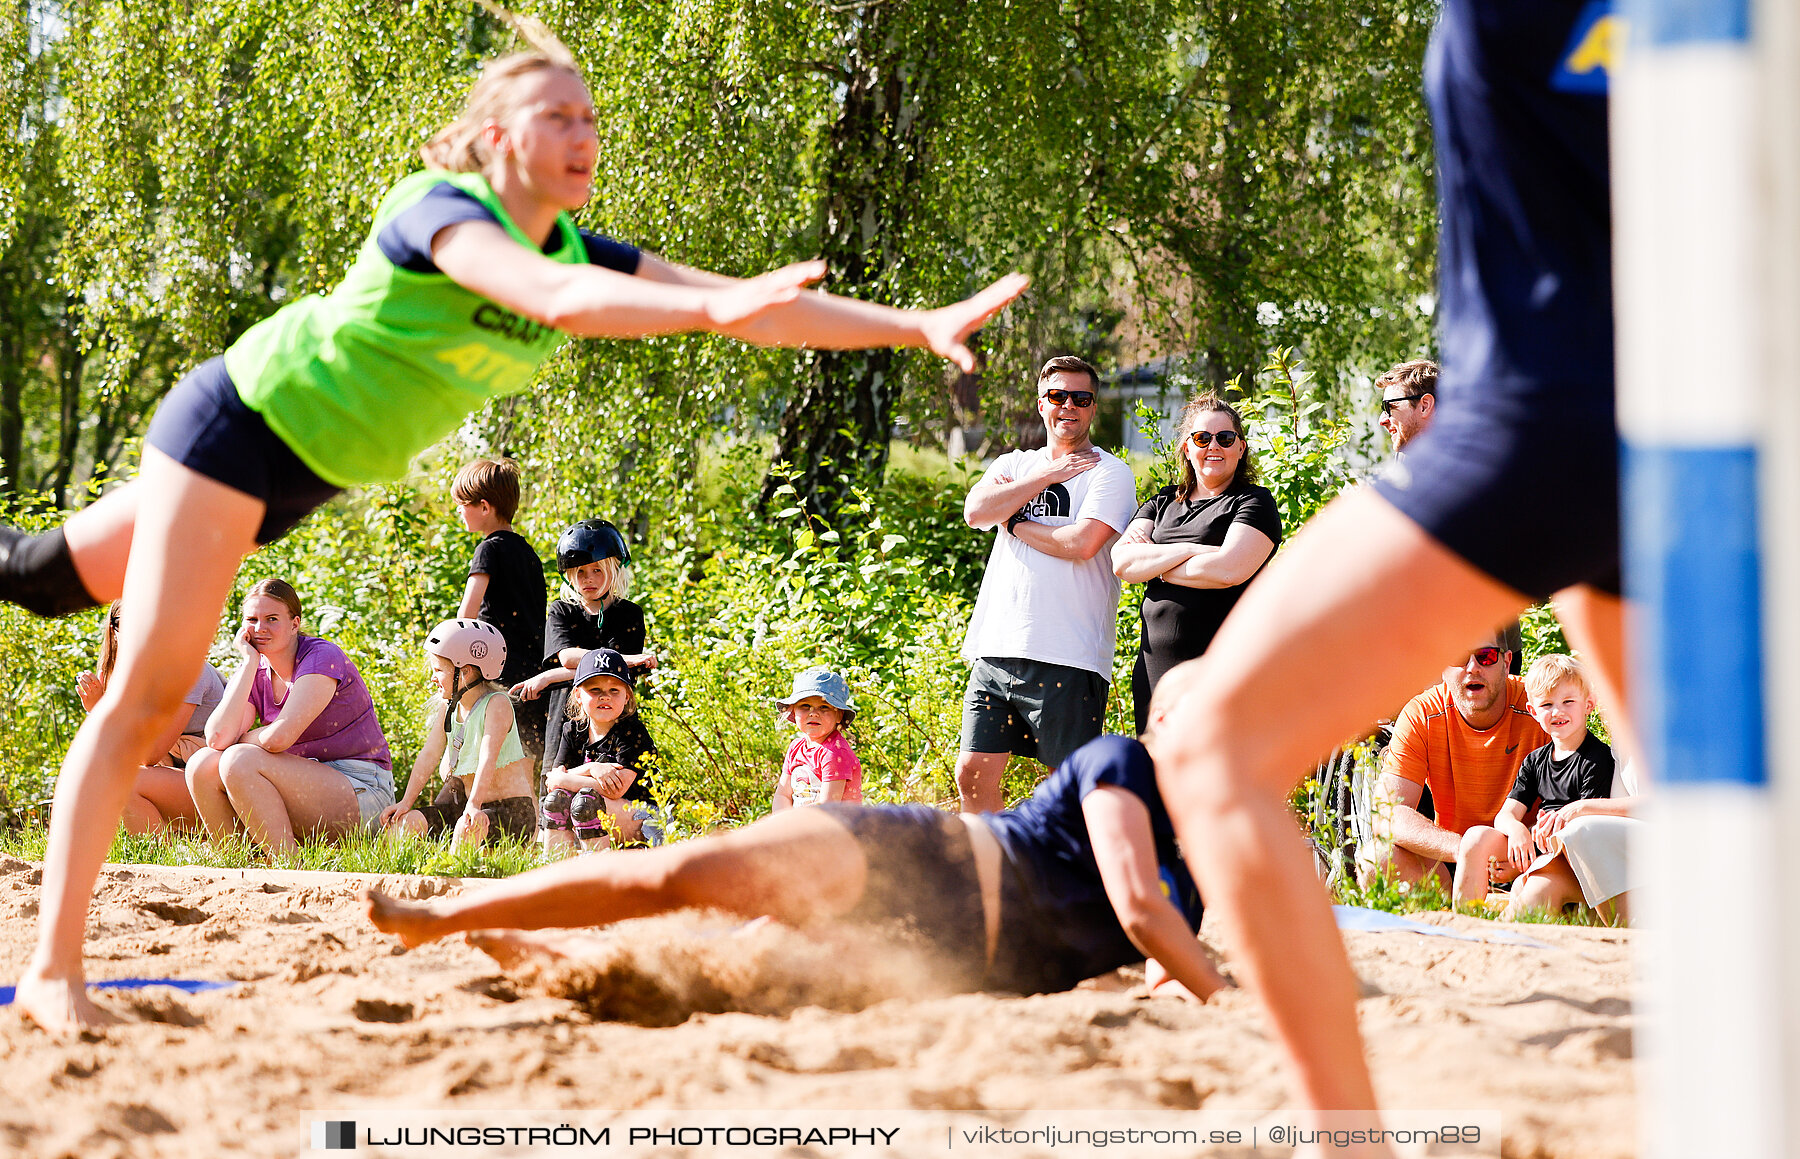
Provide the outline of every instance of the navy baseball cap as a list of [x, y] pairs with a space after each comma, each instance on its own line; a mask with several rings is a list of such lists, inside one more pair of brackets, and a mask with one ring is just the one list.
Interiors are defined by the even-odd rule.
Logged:
[[635, 678], [622, 655], [616, 650], [609, 648], [598, 648], [589, 651], [582, 657], [574, 678], [574, 687], [578, 687], [599, 676], [611, 676], [631, 687], [635, 687]]

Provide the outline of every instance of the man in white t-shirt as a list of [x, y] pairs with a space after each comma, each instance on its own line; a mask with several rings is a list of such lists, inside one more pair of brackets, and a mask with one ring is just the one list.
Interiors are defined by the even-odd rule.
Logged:
[[1034, 757], [1051, 767], [1102, 731], [1107, 693], [1113, 670], [1120, 585], [1111, 568], [1107, 547], [1128, 524], [1137, 508], [1134, 477], [1128, 465], [1089, 441], [1100, 379], [1094, 367], [1076, 356], [1049, 359], [1038, 376], [1038, 409], [1049, 435], [1044, 449], [1011, 451], [996, 460], [965, 500], [965, 520], [976, 529], [996, 528], [996, 537], [961, 656], [971, 665], [956, 774], [963, 812], [998, 811], [1002, 806], [1001, 778], [1010, 754]]

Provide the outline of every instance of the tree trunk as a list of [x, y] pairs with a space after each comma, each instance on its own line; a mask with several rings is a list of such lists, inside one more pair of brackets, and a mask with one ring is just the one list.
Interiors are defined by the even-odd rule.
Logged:
[[81, 431], [80, 392], [85, 360], [78, 334], [78, 309], [73, 299], [66, 299], [63, 312], [64, 330], [58, 356], [59, 394], [59, 424], [56, 461], [50, 474], [49, 487], [57, 507], [63, 509], [69, 506], [68, 491], [73, 475]]
[[[845, 63], [847, 92], [829, 137], [823, 171], [821, 256], [827, 261], [832, 292], [861, 298], [882, 290], [893, 265], [926, 164], [927, 101], [933, 52], [928, 46], [912, 46], [887, 28], [889, 8], [873, 4], [863, 9]], [[772, 469], [762, 489], [765, 504], [782, 481], [791, 481], [810, 512], [832, 519], [858, 483], [878, 484], [887, 465], [899, 360], [894, 349], [818, 352], [810, 359], [809, 376], [786, 408], [779, 426], [774, 464], [787, 464], [792, 478]]]

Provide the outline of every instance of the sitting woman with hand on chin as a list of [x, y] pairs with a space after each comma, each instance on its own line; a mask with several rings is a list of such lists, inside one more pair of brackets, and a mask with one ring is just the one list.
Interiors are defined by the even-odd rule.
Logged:
[[288, 853], [302, 836], [336, 837], [370, 824], [395, 800], [389, 750], [360, 672], [336, 644], [300, 632], [300, 598], [286, 581], [267, 578], [251, 588], [242, 605], [243, 625], [233, 641], [245, 660], [232, 677], [206, 729], [207, 746], [187, 761], [187, 783], [205, 826], [215, 842], [227, 838], [239, 828], [270, 853]]
[[1272, 556], [1282, 536], [1280, 514], [1272, 493], [1255, 483], [1256, 474], [1240, 412], [1210, 392], [1188, 402], [1179, 425], [1180, 483], [1160, 490], [1143, 504], [1112, 548], [1113, 571], [1120, 580], [1148, 583], [1141, 609], [1141, 640], [1132, 683], [1137, 731], [1146, 729], [1150, 699], [1161, 678], [1178, 664], [1202, 655], [1247, 585]]

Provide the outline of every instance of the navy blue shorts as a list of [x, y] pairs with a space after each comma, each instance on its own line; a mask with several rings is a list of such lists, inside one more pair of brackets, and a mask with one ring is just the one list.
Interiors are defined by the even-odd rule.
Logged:
[[1605, 68], [1595, 68], [1591, 37], [1608, 12], [1588, 0], [1448, 0], [1433, 38], [1425, 75], [1434, 121], [1441, 224], [1439, 322], [1442, 371], [1436, 421], [1375, 484], [1377, 491], [1433, 537], [1488, 575], [1535, 599], [1580, 582], [1620, 592], [1618, 441], [1614, 410], [1612, 267]]
[[332, 498], [340, 489], [317, 476], [241, 397], [226, 370], [223, 357], [214, 357], [185, 376], [160, 403], [146, 436], [147, 443], [181, 464], [231, 488], [264, 502], [267, 509], [255, 539], [259, 546], [281, 538], [312, 511]]
[[964, 823], [958, 816], [927, 805], [858, 806], [833, 802], [814, 806], [848, 829], [866, 856], [868, 875], [863, 897], [843, 920], [887, 928], [921, 942], [946, 968], [957, 989], [979, 990], [987, 973], [985, 920], [972, 843]]

